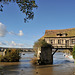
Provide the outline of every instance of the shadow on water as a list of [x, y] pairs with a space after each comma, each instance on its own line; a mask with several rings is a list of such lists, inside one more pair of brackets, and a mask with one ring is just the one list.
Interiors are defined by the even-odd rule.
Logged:
[[26, 59], [28, 60], [21, 59], [20, 62], [30, 62], [32, 60], [30, 59]]

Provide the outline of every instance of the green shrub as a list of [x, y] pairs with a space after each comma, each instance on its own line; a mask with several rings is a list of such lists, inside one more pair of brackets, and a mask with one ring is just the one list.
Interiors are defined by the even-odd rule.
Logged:
[[75, 59], [75, 45], [73, 48], [72, 54], [74, 59]]
[[35, 42], [33, 47], [50, 47], [52, 45], [49, 44], [44, 40], [41, 39]]
[[6, 53], [6, 55], [1, 57], [0, 56], [0, 61], [3, 62], [18, 62], [20, 58], [19, 53], [19, 51], [15, 49], [11, 49], [11, 51], [7, 50]]
[[33, 50], [35, 51], [35, 55], [36, 55], [39, 47], [52, 47], [52, 45], [47, 43], [45, 40], [40, 39], [34, 43]]

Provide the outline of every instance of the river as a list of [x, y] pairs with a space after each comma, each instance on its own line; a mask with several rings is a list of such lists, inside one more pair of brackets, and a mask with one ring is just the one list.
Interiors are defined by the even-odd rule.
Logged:
[[21, 57], [20, 62], [0, 62], [0, 75], [75, 75], [75, 66], [74, 61], [69, 60], [69, 59], [64, 57], [63, 54], [64, 53], [59, 52], [54, 55], [53, 58], [53, 65], [48, 65], [36, 66], [32, 65], [31, 61], [30, 63], [32, 57], [33, 58], [34, 57], [34, 53], [32, 52], [26, 52], [25, 55], [23, 55], [24, 53], [21, 54], [22, 59]]

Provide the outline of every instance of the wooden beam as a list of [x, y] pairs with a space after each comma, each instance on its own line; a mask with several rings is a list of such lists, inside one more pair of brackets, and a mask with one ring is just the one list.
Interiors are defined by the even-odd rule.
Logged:
[[54, 55], [57, 51], [59, 49], [56, 49], [52, 55]]

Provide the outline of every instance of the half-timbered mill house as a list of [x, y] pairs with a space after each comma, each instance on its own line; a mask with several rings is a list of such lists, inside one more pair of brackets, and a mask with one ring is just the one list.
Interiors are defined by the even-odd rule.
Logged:
[[72, 29], [68, 29], [56, 30], [47, 30], [45, 31], [45, 35], [43, 36], [46, 42], [50, 44], [53, 44], [51, 45], [55, 48], [73, 48], [73, 47], [75, 44], [75, 28], [70, 28]]

